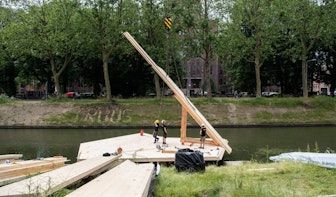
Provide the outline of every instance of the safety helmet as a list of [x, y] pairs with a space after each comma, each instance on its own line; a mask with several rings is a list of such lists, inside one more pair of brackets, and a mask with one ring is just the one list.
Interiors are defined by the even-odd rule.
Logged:
[[156, 125], [158, 122], [159, 124], [159, 120], [155, 120]]
[[205, 126], [203, 122], [201, 125], [201, 127], [204, 127]]
[[162, 122], [163, 125], [165, 122], [165, 120], [160, 121]]

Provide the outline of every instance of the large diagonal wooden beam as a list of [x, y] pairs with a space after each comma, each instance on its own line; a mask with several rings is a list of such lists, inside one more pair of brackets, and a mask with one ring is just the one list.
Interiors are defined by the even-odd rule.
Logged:
[[179, 101], [179, 102], [187, 111], [191, 116], [199, 125], [204, 124], [207, 129], [207, 135], [213, 140], [215, 144], [224, 148], [229, 154], [232, 152], [232, 148], [228, 145], [228, 141], [220, 136], [216, 130], [213, 127], [207, 120], [190, 101], [184, 94], [182, 91], [173, 81], [166, 73], [162, 68], [156, 65], [156, 64], [150, 57], [142, 48], [136, 41], [128, 32], [124, 32], [124, 35], [135, 48], [151, 66], [153, 70], [157, 73], [166, 84], [174, 93], [175, 98]]

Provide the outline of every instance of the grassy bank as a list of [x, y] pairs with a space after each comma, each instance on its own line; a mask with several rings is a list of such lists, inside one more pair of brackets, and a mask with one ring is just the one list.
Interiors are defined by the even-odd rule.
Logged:
[[321, 195], [336, 195], [336, 190], [335, 186], [336, 180], [336, 170], [333, 170], [307, 164], [303, 164], [291, 162], [281, 162], [279, 163], [273, 163], [263, 164], [253, 163], [236, 166], [207, 166], [204, 173], [193, 173], [177, 172], [174, 167], [162, 167], [156, 181], [155, 192], [155, 196], [160, 197], [172, 196], [187, 197], [193, 196], [230, 197], [239, 197], [243, 196], [254, 197], [277, 197], [290, 196], [315, 197]]
[[[51, 99], [36, 102], [15, 100], [0, 98], [1, 118], [0, 125], [56, 126], [151, 126], [154, 119], [163, 119], [167, 120], [169, 126], [179, 126], [181, 119], [181, 106], [175, 98], [171, 97], [160, 98], [162, 99], [152, 98], [114, 99], [109, 100], [103, 99], [82, 99], [74, 100], [66, 98], [58, 99]], [[317, 96], [308, 99], [298, 98], [243, 98], [239, 99], [227, 98], [191, 98], [190, 100], [211, 124], [215, 126], [219, 125], [223, 126], [227, 125], [232, 126], [257, 125], [279, 125], [283, 124], [287, 125], [304, 124], [335, 124], [336, 120], [336, 105], [335, 98], [324, 96]], [[192, 117], [188, 117], [188, 125], [197, 125]]]
[[[191, 98], [190, 100], [212, 125], [238, 125], [275, 124], [334, 124], [336, 119], [336, 103], [334, 98], [322, 96], [307, 99], [299, 98], [246, 98], [242, 99], [222, 98]], [[136, 99], [114, 99], [110, 101], [102, 100], [77, 100], [73, 101], [68, 99], [60, 101], [49, 100], [48, 103], [58, 104], [63, 103], [72, 103], [77, 106], [76, 110], [70, 111], [64, 114], [53, 116], [46, 120], [51, 124], [94, 125], [102, 125], [106, 126], [111, 125], [150, 125], [156, 119], [167, 119], [170, 126], [175, 125], [179, 126], [181, 119], [181, 106], [175, 98], [161, 98], [163, 99], [150, 98], [142, 99], [138, 98]], [[190, 126], [196, 124], [192, 118], [188, 116], [188, 122]], [[92, 117], [90, 120], [86, 117]]]

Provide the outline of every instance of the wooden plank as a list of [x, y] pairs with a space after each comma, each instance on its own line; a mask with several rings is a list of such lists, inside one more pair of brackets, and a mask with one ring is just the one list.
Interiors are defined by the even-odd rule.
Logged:
[[170, 150], [164, 149], [163, 148], [162, 153], [177, 153], [179, 151], [177, 150]]
[[152, 68], [161, 78], [166, 84], [174, 93], [175, 98], [179, 101], [179, 102], [199, 125], [204, 124], [207, 129], [207, 135], [214, 140], [214, 142], [218, 145], [222, 146], [229, 154], [232, 152], [232, 148], [228, 145], [228, 141], [227, 140], [222, 138], [219, 134], [199, 111], [184, 94], [182, 91], [174, 82], [162, 68], [157, 65], [136, 41], [128, 32], [124, 32], [124, 35], [135, 48], [152, 67]]
[[3, 162], [8, 160], [9, 161], [17, 160], [23, 156], [22, 154], [8, 154], [4, 155], [0, 155], [0, 163], [4, 163]]
[[41, 196], [46, 196], [51, 194], [58, 190], [67, 186], [98, 171], [108, 168], [114, 161], [118, 159], [118, 156], [110, 157], [105, 157], [101, 156], [79, 162], [56, 169], [36, 176], [4, 186], [0, 188], [0, 196], [22, 196], [26, 195]]
[[0, 167], [0, 186], [4, 183], [9, 182], [13, 179], [15, 179], [26, 176], [31, 175], [38, 173], [42, 173], [48, 171], [64, 166], [66, 161], [68, 161], [66, 157], [57, 156], [55, 157], [46, 158], [42, 160], [35, 160], [19, 161], [11, 163], [7, 165], [4, 165]]
[[127, 160], [122, 163], [114, 168], [103, 174], [86, 184], [82, 186], [65, 197], [93, 197], [91, 196], [108, 197], [112, 196], [115, 197], [147, 197], [150, 183], [153, 175], [154, 169], [154, 165], [150, 163], [144, 164], [136, 164], [128, 160]]

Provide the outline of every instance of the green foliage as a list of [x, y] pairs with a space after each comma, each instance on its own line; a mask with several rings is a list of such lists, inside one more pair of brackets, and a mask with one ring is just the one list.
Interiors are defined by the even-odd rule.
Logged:
[[311, 149], [309, 144], [307, 144], [306, 152], [311, 152]]
[[[227, 1], [214, 0], [197, 3], [191, 0], [181, 1], [159, 1], [149, 0], [138, 2], [130, 0], [122, 1], [100, 1], [54, 0], [34, 4], [30, 1], [17, 0], [19, 6], [14, 9], [1, 7], [1, 25], [0, 72], [2, 85], [12, 89], [1, 90], [12, 96], [17, 85], [13, 83], [28, 81], [35, 79], [44, 85], [47, 80], [51, 90], [59, 77], [60, 91], [79, 83], [94, 87], [95, 93], [100, 93], [102, 86], [106, 86], [104, 77], [109, 76], [112, 94], [127, 97], [135, 95], [144, 96], [149, 89], [154, 90], [153, 72], [132, 46], [122, 37], [122, 32], [129, 31], [139, 42], [158, 65], [165, 69], [172, 78], [179, 85], [183, 83], [183, 63], [192, 57], [199, 57], [204, 54], [203, 58], [212, 61], [213, 52], [220, 56], [219, 60], [225, 68], [223, 75], [230, 79], [224, 88], [254, 92], [259, 82], [256, 71], [260, 70], [261, 89], [271, 85], [281, 86], [282, 93], [291, 94], [298, 92], [302, 85], [302, 61], [311, 56], [308, 52], [322, 50], [324, 54], [333, 55], [329, 51], [334, 50], [335, 36], [335, 20], [329, 13], [335, 13], [335, 3], [330, 1], [317, 5], [315, 1], [271, 1], [261, 0], [256, 2], [249, 0]], [[173, 25], [168, 37], [162, 19], [168, 15], [173, 19]], [[212, 87], [210, 77], [206, 76], [206, 87]], [[108, 66], [108, 70], [102, 70], [103, 60]], [[13, 65], [15, 61], [15, 66], [3, 70], [3, 65]], [[12, 75], [7, 75], [8, 71], [14, 71]], [[160, 86], [157, 80], [155, 86]], [[300, 53], [305, 50], [307, 54]], [[67, 67], [63, 72], [63, 66]]]
[[320, 151], [317, 141], [315, 141], [314, 151], [317, 153], [321, 152]]
[[270, 148], [268, 145], [264, 148], [261, 148], [257, 150], [253, 156], [253, 158], [250, 158], [254, 161], [257, 161], [261, 163], [264, 162], [270, 162], [269, 157], [273, 155], [278, 155], [284, 152], [289, 152], [293, 150], [286, 150], [274, 148]]
[[0, 95], [0, 104], [4, 104], [7, 103], [12, 102], [12, 101], [7, 95], [1, 94]]
[[59, 190], [50, 195], [47, 196], [49, 197], [63, 197], [71, 193], [73, 191], [71, 190], [66, 189], [63, 189]]

